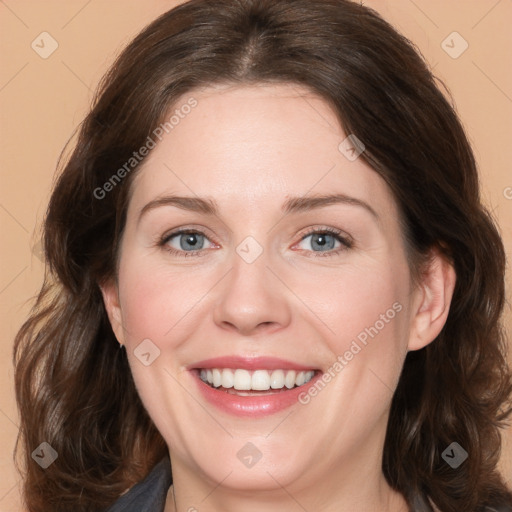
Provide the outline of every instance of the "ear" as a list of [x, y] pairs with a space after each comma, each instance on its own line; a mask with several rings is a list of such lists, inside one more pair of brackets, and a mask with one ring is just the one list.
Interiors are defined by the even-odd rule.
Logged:
[[438, 249], [432, 249], [430, 259], [415, 292], [416, 296], [414, 303], [413, 316], [410, 333], [408, 349], [412, 351], [421, 349], [430, 343], [438, 336], [445, 324], [447, 319], [456, 281], [456, 274], [452, 264], [442, 255]]
[[113, 331], [119, 343], [122, 345], [124, 344], [124, 334], [121, 310], [117, 285], [114, 280], [110, 280], [100, 285], [100, 287], [108, 317]]

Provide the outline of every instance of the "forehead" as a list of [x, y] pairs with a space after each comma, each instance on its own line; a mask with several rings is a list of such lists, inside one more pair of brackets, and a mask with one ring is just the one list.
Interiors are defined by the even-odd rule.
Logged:
[[[344, 133], [335, 113], [324, 100], [307, 89], [296, 85], [280, 84], [260, 86], [218, 86], [192, 91], [179, 99], [165, 118], [173, 120], [172, 126], [151, 151], [134, 179], [132, 200], [136, 207], [165, 193], [214, 197], [217, 203], [242, 207], [282, 203], [284, 198], [309, 194], [342, 193], [369, 200], [379, 209], [394, 208], [392, 196], [387, 186], [377, 173], [360, 158], [354, 160], [347, 158], [345, 141], [348, 134]], [[188, 104], [195, 104], [193, 108], [182, 108]]]

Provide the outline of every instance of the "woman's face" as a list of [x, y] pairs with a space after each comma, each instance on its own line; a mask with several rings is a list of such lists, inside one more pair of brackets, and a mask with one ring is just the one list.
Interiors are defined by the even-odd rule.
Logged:
[[[357, 155], [359, 146], [352, 149], [334, 114], [324, 101], [298, 86], [214, 87], [186, 95], [176, 106], [180, 114], [150, 154], [134, 180], [121, 247], [117, 290], [105, 291], [110, 316], [118, 339], [125, 344], [134, 379], [143, 403], [168, 444], [175, 473], [197, 475], [209, 488], [223, 480], [223, 486], [241, 489], [303, 489], [305, 485], [326, 486], [357, 468], [359, 480], [379, 471], [389, 407], [410, 340], [417, 295], [412, 286], [396, 204], [385, 182]], [[188, 102], [195, 107], [179, 109]]]

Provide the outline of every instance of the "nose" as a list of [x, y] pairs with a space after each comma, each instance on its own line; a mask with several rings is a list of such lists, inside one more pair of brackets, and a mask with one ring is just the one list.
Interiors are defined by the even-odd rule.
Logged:
[[217, 303], [214, 310], [214, 322], [223, 329], [232, 331], [245, 336], [260, 334], [268, 334], [286, 327], [291, 322], [291, 315], [289, 299], [286, 288], [280, 280], [276, 278], [276, 271], [268, 266], [269, 262], [264, 251], [256, 261], [249, 263], [237, 255], [234, 256], [232, 269], [223, 281]]

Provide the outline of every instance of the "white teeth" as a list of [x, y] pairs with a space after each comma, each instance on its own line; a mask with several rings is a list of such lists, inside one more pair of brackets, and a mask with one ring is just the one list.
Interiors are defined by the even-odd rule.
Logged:
[[214, 369], [212, 370], [213, 378], [213, 385], [214, 387], [218, 387], [220, 386], [222, 381], [222, 377], [221, 373], [219, 369]]
[[234, 388], [238, 390], [250, 390], [252, 382], [250, 373], [246, 370], [242, 369], [237, 369], [234, 373]]
[[[221, 370], [222, 382], [222, 387], [227, 388], [232, 388], [234, 384], [234, 375], [231, 369], [226, 369], [222, 371]], [[207, 381], [212, 384], [214, 383], [209, 381]]]
[[304, 384], [305, 380], [305, 372], [303, 371], [297, 373], [295, 384], [298, 386], [300, 386]]
[[268, 371], [262, 370], [258, 370], [253, 373], [252, 378], [252, 383], [251, 388], [254, 390], [268, 390], [270, 387], [270, 376]]
[[288, 371], [285, 378], [285, 386], [289, 389], [293, 388], [295, 385], [296, 376], [296, 372], [293, 370], [289, 371]]
[[274, 370], [271, 375], [270, 380], [270, 384], [272, 389], [280, 389], [284, 387], [285, 381], [285, 374], [283, 370]]
[[311, 380], [315, 373], [313, 370], [307, 371], [283, 370], [279, 369], [270, 371], [268, 370], [260, 370], [250, 371], [243, 369], [225, 369], [216, 368], [212, 369], [201, 369], [200, 374], [200, 379], [216, 388], [221, 387], [228, 389], [233, 388], [240, 391], [249, 391], [251, 390], [264, 391], [271, 389], [277, 390], [285, 388], [290, 389], [296, 386], [302, 386]]

